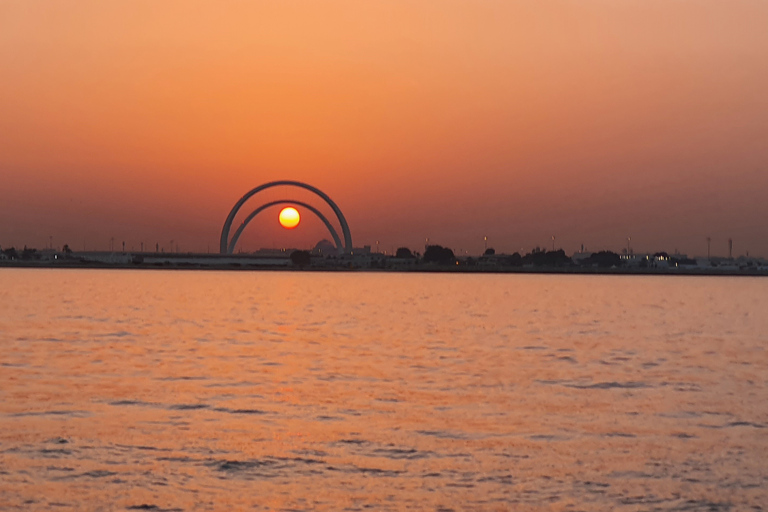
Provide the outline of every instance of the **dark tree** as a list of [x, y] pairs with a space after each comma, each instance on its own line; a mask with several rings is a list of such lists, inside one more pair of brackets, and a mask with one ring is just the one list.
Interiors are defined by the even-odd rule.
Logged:
[[516, 252], [511, 255], [504, 257], [503, 264], [511, 266], [518, 267], [523, 265], [523, 259], [521, 255], [517, 252]]
[[591, 255], [590, 257], [583, 260], [583, 265], [590, 266], [596, 265], [601, 268], [616, 267], [620, 266], [624, 263], [619, 255], [610, 251], [600, 251]]
[[41, 255], [37, 254], [37, 249], [29, 248], [25, 246], [23, 250], [21, 255], [21, 259], [24, 260], [39, 259]]
[[15, 248], [11, 247], [12, 248], [5, 249], [2, 251], [6, 256], [8, 258], [12, 260], [18, 259], [19, 257], [17, 252]]
[[413, 258], [414, 256], [410, 249], [406, 247], [401, 247], [397, 249], [395, 256], [397, 258]]
[[432, 245], [427, 247], [424, 253], [423, 261], [426, 263], [437, 263], [443, 265], [455, 265], [456, 259], [452, 250], [438, 245]]
[[537, 248], [522, 258], [522, 264], [532, 264], [536, 266], [566, 266], [572, 264], [572, 260], [566, 256], [564, 250], [561, 249], [556, 251], [546, 251]]
[[62, 249], [62, 250], [66, 255], [70, 255], [73, 252], [68, 245], [69, 244], [65, 244]]
[[302, 267], [310, 265], [311, 261], [311, 255], [308, 251], [300, 250], [296, 250], [290, 254], [290, 258], [294, 266]]
[[484, 253], [485, 256], [490, 256], [495, 255], [495, 249], [491, 248], [487, 248]]

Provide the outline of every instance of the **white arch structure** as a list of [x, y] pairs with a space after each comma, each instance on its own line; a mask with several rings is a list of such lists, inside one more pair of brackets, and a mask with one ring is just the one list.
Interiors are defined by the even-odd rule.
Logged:
[[[325, 224], [333, 236], [340, 253], [344, 252], [351, 253], [353, 247], [349, 227], [343, 213], [333, 200], [325, 193], [313, 186], [302, 182], [290, 180], [279, 180], [263, 184], [249, 191], [234, 205], [227, 218], [222, 229], [220, 240], [220, 253], [225, 254], [231, 254], [246, 224], [267, 207], [282, 203], [296, 204], [305, 207], [317, 215]], [[277, 186], [295, 186], [312, 192], [325, 201], [332, 209], [336, 215], [341, 226], [344, 242], [343, 249], [337, 232], [321, 212], [305, 203], [289, 200], [274, 201], [256, 209], [243, 223], [238, 229], [230, 244], [229, 237], [231, 227], [235, 217], [246, 201], [259, 192]]]

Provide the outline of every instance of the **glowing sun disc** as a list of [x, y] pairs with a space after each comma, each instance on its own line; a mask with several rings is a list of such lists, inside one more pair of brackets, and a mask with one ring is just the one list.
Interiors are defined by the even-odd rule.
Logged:
[[300, 221], [300, 217], [299, 213], [295, 208], [291, 207], [285, 207], [280, 211], [279, 218], [279, 222], [281, 226], [287, 229], [293, 229], [298, 225]]

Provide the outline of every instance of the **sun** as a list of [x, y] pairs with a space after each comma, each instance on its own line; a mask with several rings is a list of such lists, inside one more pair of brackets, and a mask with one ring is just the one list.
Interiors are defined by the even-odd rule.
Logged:
[[292, 229], [296, 227], [300, 222], [300, 217], [299, 213], [295, 208], [291, 207], [285, 207], [280, 211], [279, 218], [279, 222], [281, 226], [287, 229]]

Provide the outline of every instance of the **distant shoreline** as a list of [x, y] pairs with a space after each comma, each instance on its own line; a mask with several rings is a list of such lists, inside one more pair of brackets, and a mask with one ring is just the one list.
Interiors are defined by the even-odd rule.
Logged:
[[410, 273], [494, 274], [540, 274], [585, 275], [714, 276], [735, 276], [758, 277], [768, 276], [768, 269], [752, 268], [658, 268], [618, 267], [610, 268], [588, 267], [548, 267], [542, 266], [502, 267], [460, 266], [421, 264], [409, 267], [375, 268], [366, 268], [335, 266], [306, 266], [302, 267], [290, 265], [223, 264], [165, 263], [160, 264], [87, 262], [62, 260], [54, 261], [0, 261], [0, 269], [94, 269], [117, 270], [177, 270], [222, 271], [317, 272], [362, 272], [385, 273], [389, 272]]

